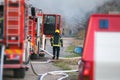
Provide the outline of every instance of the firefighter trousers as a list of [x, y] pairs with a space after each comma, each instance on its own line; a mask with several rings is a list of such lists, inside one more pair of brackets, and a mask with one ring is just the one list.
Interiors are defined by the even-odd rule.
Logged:
[[54, 60], [56, 56], [56, 59], [60, 59], [59, 58], [60, 47], [58, 46], [53, 46], [53, 58]]

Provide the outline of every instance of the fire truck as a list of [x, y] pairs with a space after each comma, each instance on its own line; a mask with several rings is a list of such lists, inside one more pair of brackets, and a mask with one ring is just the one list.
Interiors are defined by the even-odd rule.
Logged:
[[120, 20], [120, 14], [94, 14], [90, 16], [87, 30], [84, 45], [83, 50], [81, 63], [79, 65], [79, 79], [77, 80], [119, 80], [120, 78], [119, 73], [120, 75], [120, 57], [119, 59], [120, 53]]
[[26, 65], [29, 59], [29, 46], [30, 44], [28, 40], [27, 41], [26, 30], [28, 27], [28, 23], [27, 25], [28, 17], [28, 11], [29, 5], [24, 2], [26, 1], [22, 0], [3, 0], [5, 1], [1, 2], [0, 7], [0, 14], [2, 18], [2, 20], [0, 22], [0, 44], [2, 48], [3, 46], [5, 47], [1, 49], [2, 51], [1, 55], [2, 54], [4, 54], [4, 63], [3, 68], [5, 69], [9, 69], [14, 71], [14, 76], [20, 78], [24, 78], [25, 74], [25, 70], [28, 68], [27, 65]]
[[[25, 71], [28, 67], [27, 65], [29, 61], [29, 59], [31, 48], [33, 49], [34, 53], [39, 53], [40, 46], [43, 49], [45, 49], [45, 43], [46, 37], [49, 38], [54, 34], [56, 28], [57, 29], [61, 29], [61, 17], [60, 15], [52, 14], [44, 14], [40, 12], [42, 11], [38, 11], [33, 7], [30, 8], [30, 5], [26, 2], [23, 0], [5, 0], [1, 2], [0, 7], [0, 49], [2, 54], [4, 54], [4, 61], [3, 68], [9, 70], [13, 70], [14, 76], [18, 78], [24, 78], [25, 76]], [[29, 11], [31, 11], [31, 15], [29, 15]]]
[[[41, 32], [40, 26], [41, 28], [43, 17], [42, 19], [42, 14], [41, 10], [37, 11], [34, 6], [33, 8], [32, 6], [31, 10], [32, 14], [33, 15], [29, 16], [28, 26], [29, 25], [27, 33], [29, 35], [27, 36], [31, 38], [29, 39], [30, 43], [30, 55], [32, 58], [30, 59], [35, 58], [35, 60], [38, 56], [37, 52], [38, 54], [40, 50], [38, 49], [40, 49], [40, 45], [43, 45], [39, 43], [41, 42], [40, 41], [41, 35], [40, 37], [41, 33], [40, 30]], [[40, 13], [39, 14], [39, 15], [36, 14]]]
[[43, 47], [41, 48], [45, 49], [46, 44], [46, 40], [51, 38], [53, 34], [54, 34], [56, 29], [58, 29], [60, 31], [60, 35], [62, 31], [61, 20], [61, 15], [57, 14], [43, 14], [43, 21], [41, 27], [42, 43], [43, 42], [45, 42], [41, 44], [43, 44]]
[[[45, 56], [45, 52], [42, 50], [45, 50], [46, 44], [46, 40], [51, 38], [53, 34], [54, 34], [56, 29], [60, 30], [60, 34], [61, 32], [61, 27], [62, 29], [61, 24], [61, 16], [57, 14], [46, 14], [41, 11], [37, 12], [36, 10], [36, 14], [37, 18], [33, 19], [31, 19], [31, 20], [33, 24], [31, 25], [29, 25], [33, 28], [31, 28], [32, 29], [34, 30], [30, 30], [30, 28], [29, 26], [29, 32], [30, 31], [32, 36], [33, 36], [35, 37], [31, 37], [31, 41], [33, 48], [32, 46], [33, 53], [31, 55], [31, 59], [37, 59], [37, 58]], [[37, 26], [38, 25], [37, 27], [35, 24], [35, 21], [39, 22], [38, 23]], [[39, 23], [40, 22], [40, 25]], [[36, 54], [37, 53], [39, 54]]]

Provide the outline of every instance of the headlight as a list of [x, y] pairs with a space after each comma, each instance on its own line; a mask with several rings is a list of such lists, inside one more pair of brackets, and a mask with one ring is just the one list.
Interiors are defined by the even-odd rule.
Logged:
[[15, 55], [11, 54], [12, 55], [8, 55], [7, 60], [19, 60], [20, 58], [20, 56], [19, 55]]

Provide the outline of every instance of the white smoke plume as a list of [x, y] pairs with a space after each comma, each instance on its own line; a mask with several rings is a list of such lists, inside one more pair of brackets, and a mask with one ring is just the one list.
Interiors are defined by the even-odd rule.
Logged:
[[[69, 28], [75, 27], [73, 26], [76, 24], [74, 20], [74, 18], [79, 17], [77, 18], [81, 18], [79, 19], [80, 21], [82, 17], [83, 18], [88, 12], [93, 11], [94, 11], [96, 7], [102, 4], [107, 1], [110, 1], [108, 0], [29, 0], [32, 5], [40, 9], [42, 9], [43, 12], [46, 13], [60, 14], [64, 19], [64, 20], [68, 25]], [[72, 26], [69, 26], [70, 25]]]

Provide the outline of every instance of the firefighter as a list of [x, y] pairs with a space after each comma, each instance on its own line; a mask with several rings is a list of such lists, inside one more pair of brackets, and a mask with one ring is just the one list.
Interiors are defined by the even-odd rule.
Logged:
[[50, 40], [51, 44], [52, 47], [53, 45], [53, 58], [51, 59], [55, 59], [55, 57], [58, 61], [59, 58], [60, 46], [63, 47], [63, 40], [61, 39], [60, 32], [57, 28], [55, 31], [55, 33]]

